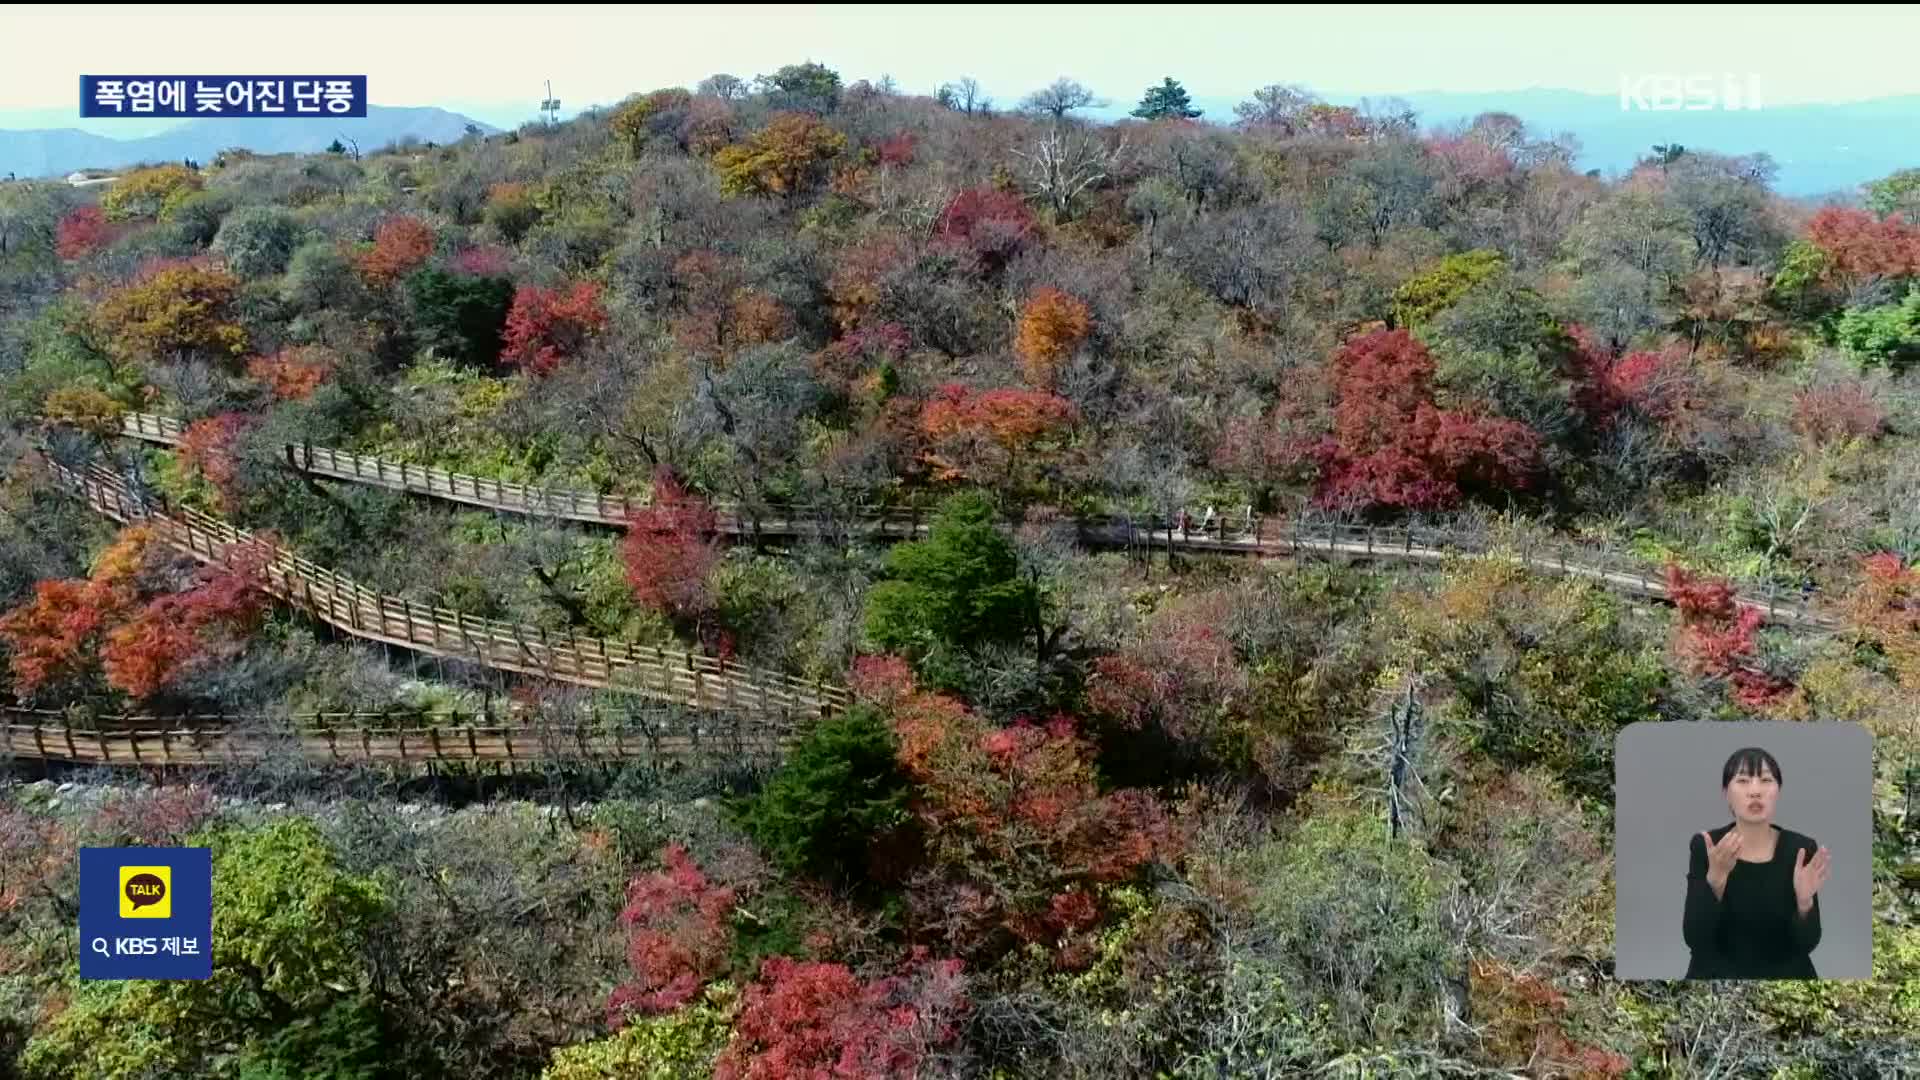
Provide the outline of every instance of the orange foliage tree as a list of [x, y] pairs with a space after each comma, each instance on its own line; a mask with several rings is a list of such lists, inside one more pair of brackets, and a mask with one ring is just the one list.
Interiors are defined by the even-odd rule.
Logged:
[[124, 529], [99, 557], [88, 580], [47, 580], [37, 584], [32, 598], [0, 618], [0, 637], [9, 645], [14, 692], [24, 698], [56, 680], [80, 674], [86, 669], [89, 656], [106, 632], [123, 621], [139, 602], [133, 579], [143, 564], [152, 535], [148, 528], [137, 526]]
[[740, 259], [700, 249], [684, 255], [675, 262], [673, 280], [674, 303], [679, 312], [669, 322], [676, 339], [694, 355], [719, 359], [736, 347], [783, 340], [794, 334], [796, 326], [792, 312], [772, 295], [748, 285]]
[[377, 288], [386, 287], [425, 263], [434, 250], [434, 234], [427, 224], [415, 218], [403, 216], [387, 218], [376, 230], [373, 245], [358, 256], [357, 267], [368, 283]]
[[760, 194], [790, 197], [816, 188], [826, 179], [830, 163], [846, 148], [846, 136], [809, 113], [785, 112], [776, 115], [767, 126], [744, 142], [721, 150], [711, 159], [720, 173], [722, 191], [730, 195]]
[[1577, 1042], [1567, 1031], [1568, 998], [1542, 978], [1521, 973], [1493, 959], [1475, 957], [1470, 960], [1470, 985], [1476, 1018], [1482, 1020], [1488, 1049], [1507, 1060], [1532, 1062], [1552, 1075], [1588, 1080], [1609, 1080], [1627, 1076], [1632, 1063], [1621, 1053]]
[[1042, 286], [1034, 291], [1022, 310], [1015, 340], [1015, 348], [1022, 361], [1028, 384], [1037, 389], [1051, 391], [1056, 385], [1060, 369], [1086, 339], [1091, 329], [1091, 311], [1082, 300], [1051, 286]]
[[322, 385], [338, 366], [338, 356], [323, 346], [291, 346], [269, 356], [254, 357], [247, 365], [247, 375], [267, 386], [276, 398], [283, 400], [304, 400]]
[[863, 325], [863, 321], [880, 303], [886, 294], [887, 282], [891, 276], [912, 262], [914, 253], [906, 238], [894, 233], [880, 233], [856, 242], [841, 253], [837, 264], [829, 278], [827, 291], [832, 303], [832, 314], [837, 325], [845, 332], [851, 332]]
[[264, 614], [265, 595], [260, 587], [265, 556], [255, 549], [236, 549], [230, 562], [202, 567], [190, 589], [142, 601], [137, 577], [153, 552], [154, 536], [146, 526], [124, 528], [99, 558], [88, 579], [39, 582], [32, 599], [0, 618], [0, 637], [9, 645], [15, 694], [26, 696], [57, 680], [85, 673], [96, 654], [110, 685], [136, 698], [148, 697], [185, 671], [236, 650]]
[[1035, 454], [1046, 440], [1066, 436], [1079, 415], [1072, 403], [1050, 392], [1010, 387], [975, 393], [958, 384], [946, 384], [925, 404], [921, 412], [921, 432], [933, 445], [927, 457], [940, 478], [1011, 482], [1023, 461]]
[[184, 360], [198, 353], [225, 358], [238, 357], [246, 352], [247, 333], [231, 319], [231, 306], [239, 294], [240, 280], [224, 269], [185, 260], [159, 260], [146, 266], [131, 282], [109, 293], [96, 308], [96, 317], [106, 335], [109, 349], [125, 361], [142, 361], [155, 359]]
[[100, 651], [102, 666], [110, 684], [137, 699], [149, 697], [185, 672], [237, 651], [261, 622], [267, 601], [262, 586], [265, 556], [255, 548], [237, 550], [232, 565], [203, 567], [198, 584], [186, 591], [157, 597], [126, 621], [108, 632]]

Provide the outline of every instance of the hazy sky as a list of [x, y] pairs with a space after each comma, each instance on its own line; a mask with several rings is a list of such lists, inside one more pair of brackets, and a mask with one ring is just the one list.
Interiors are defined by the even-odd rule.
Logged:
[[392, 106], [537, 100], [549, 78], [567, 113], [639, 90], [692, 83], [719, 70], [749, 78], [790, 62], [813, 59], [840, 71], [847, 82], [891, 73], [905, 92], [928, 93], [941, 82], [971, 73], [1003, 104], [1063, 73], [1118, 101], [1130, 101], [1165, 74], [1179, 78], [1195, 96], [1236, 98], [1268, 82], [1295, 82], [1328, 94], [1389, 94], [1433, 90], [1479, 91], [1553, 87], [1615, 95], [1622, 74], [1758, 75], [1770, 105], [1920, 94], [1920, 66], [1911, 59], [1920, 34], [1920, 10], [1913, 7], [1466, 7], [1167, 8], [939, 6], [878, 9], [833, 5], [699, 7], [528, 5], [523, 8], [288, 6], [263, 15], [195, 5], [44, 8], [45, 14], [0, 14], [0, 109], [76, 108], [80, 74], [367, 74], [373, 103]]

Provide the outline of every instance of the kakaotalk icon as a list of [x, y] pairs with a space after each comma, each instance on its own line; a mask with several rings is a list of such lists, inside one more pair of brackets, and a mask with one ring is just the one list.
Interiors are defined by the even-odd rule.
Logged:
[[120, 868], [123, 879], [121, 917], [158, 918], [170, 918], [171, 906], [168, 900], [171, 871], [169, 867], [137, 867], [130, 866]]

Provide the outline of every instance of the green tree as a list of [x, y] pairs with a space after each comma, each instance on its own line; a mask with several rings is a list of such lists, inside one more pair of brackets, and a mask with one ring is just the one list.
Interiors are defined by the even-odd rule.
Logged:
[[983, 494], [968, 492], [949, 497], [936, 515], [926, 541], [898, 545], [888, 554], [887, 575], [870, 593], [866, 631], [878, 646], [919, 657], [941, 644], [963, 647], [1018, 639], [1030, 625], [1039, 598], [1036, 585], [1021, 576], [1017, 551], [1009, 538], [995, 526], [993, 507]]
[[344, 873], [318, 828], [304, 819], [289, 819], [248, 831], [222, 831], [193, 840], [213, 848], [212, 978], [204, 981], [83, 982], [76, 985], [72, 1002], [28, 1045], [20, 1064], [23, 1077], [140, 1078], [163, 1075], [196, 1075], [252, 1080], [294, 1076], [345, 1080], [383, 1076], [380, 1015], [368, 992], [371, 981], [364, 945], [366, 933], [385, 912], [385, 896], [376, 881]]
[[286, 267], [300, 241], [303, 230], [292, 214], [283, 208], [272, 206], [247, 206], [234, 211], [224, 219], [212, 241], [211, 250], [224, 256], [229, 267], [245, 280], [280, 274]]
[[1450, 306], [1476, 285], [1504, 269], [1505, 261], [1498, 251], [1480, 249], [1447, 256], [1436, 266], [1408, 280], [1394, 294], [1393, 313], [1397, 326], [1415, 328]]
[[1148, 120], [1172, 118], [1198, 118], [1203, 111], [1191, 107], [1189, 95], [1181, 85], [1170, 77], [1165, 77], [1161, 86], [1149, 87], [1136, 110], [1131, 111], [1132, 116]]
[[728, 1042], [736, 995], [731, 985], [723, 982], [707, 989], [703, 1000], [668, 1014], [633, 1019], [619, 1032], [606, 1038], [554, 1050], [551, 1063], [541, 1075], [541, 1080], [705, 1080], [713, 1075], [714, 1060]]
[[895, 735], [877, 710], [863, 705], [813, 726], [794, 749], [761, 793], [738, 806], [740, 823], [783, 869], [858, 882], [867, 870], [867, 853], [872, 842], [906, 821], [907, 780], [897, 768]]
[[1920, 167], [1900, 170], [1884, 178], [1864, 184], [1867, 206], [1875, 213], [1882, 216], [1897, 213], [1901, 214], [1910, 222], [1920, 224]]
[[1845, 311], [1838, 320], [1837, 334], [1840, 345], [1863, 368], [1887, 367], [1899, 373], [1920, 360], [1920, 285], [1910, 289], [1903, 302], [1872, 308], [1856, 308]]
[[1786, 245], [1782, 253], [1779, 266], [1769, 284], [1769, 300], [1783, 310], [1800, 317], [1812, 319], [1831, 314], [1841, 303], [1827, 280], [1833, 261], [1820, 247], [1804, 239], [1795, 239]]
[[281, 290], [283, 300], [303, 310], [313, 312], [356, 306], [362, 290], [349, 258], [331, 241], [316, 239], [297, 248], [290, 258]]
[[224, 221], [235, 206], [234, 194], [228, 190], [199, 190], [186, 196], [173, 206], [168, 215], [168, 222], [181, 250], [206, 248], [217, 239]]
[[1613, 782], [1613, 751], [1618, 732], [1635, 721], [1659, 718], [1668, 684], [1661, 645], [1623, 617], [1623, 604], [1598, 588], [1566, 588], [1534, 577], [1510, 562], [1480, 561], [1466, 566], [1435, 594], [1407, 602], [1403, 640], [1415, 656], [1409, 665], [1436, 674], [1453, 693], [1451, 704], [1475, 750], [1510, 770], [1544, 766], [1578, 796], [1605, 798]]
[[755, 78], [756, 89], [767, 97], [769, 105], [775, 109], [802, 111], [823, 115], [830, 114], [838, 107], [843, 81], [838, 73], [818, 63], [807, 63], [783, 66], [771, 75], [760, 75]]
[[63, 207], [55, 197], [51, 186], [16, 183], [0, 187], [0, 267], [14, 261], [51, 265], [55, 254], [58, 225], [62, 218]]
[[1226, 964], [1235, 985], [1282, 997], [1298, 1017], [1323, 1017], [1349, 1043], [1389, 1043], [1421, 1037], [1447, 977], [1459, 975], [1463, 958], [1447, 921], [1446, 898], [1456, 875], [1448, 865], [1430, 856], [1422, 845], [1392, 841], [1384, 815], [1329, 805], [1314, 810], [1286, 839], [1260, 845], [1250, 852], [1247, 878], [1259, 928], [1231, 950]]
[[432, 267], [413, 272], [405, 283], [422, 343], [467, 366], [489, 368], [499, 358], [506, 321], [515, 293], [513, 282], [503, 277], [455, 275]]

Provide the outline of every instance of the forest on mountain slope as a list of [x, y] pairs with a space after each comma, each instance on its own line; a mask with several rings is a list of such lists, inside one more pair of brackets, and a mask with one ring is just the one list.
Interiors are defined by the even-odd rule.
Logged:
[[[1230, 128], [1199, 123], [1173, 78], [1147, 89], [1131, 121], [1087, 123], [1093, 92], [1067, 78], [998, 110], [966, 79], [915, 98], [810, 64], [636, 94], [611, 111], [456, 143], [149, 165], [100, 188], [0, 184], [0, 397], [8, 469], [0, 493], [0, 705], [104, 725], [118, 715], [226, 714], [271, 733], [351, 710], [657, 719], [675, 707], [356, 641], [266, 596], [244, 566], [199, 565], [144, 527], [120, 527], [51, 481], [40, 460], [106, 468], [163, 505], [216, 515], [385, 594], [536, 628], [674, 647], [850, 689], [856, 704], [806, 726], [777, 768], [723, 760], [548, 771], [491, 799], [433, 802], [419, 780], [288, 757], [156, 783], [103, 771], [81, 786], [0, 785], [0, 1076], [513, 1077], [1300, 1076], [1873, 1077], [1920, 1069], [1920, 767], [1920, 168], [1865, 185], [1855, 205], [1806, 207], [1771, 192], [1772, 161], [1661, 144], [1617, 182], [1574, 170], [1575, 147], [1492, 113], [1458, 130], [1424, 130], [1411, 113], [1334, 107], [1289, 84], [1255, 91]], [[1874, 741], [1873, 860], [1875, 978], [1851, 983], [1626, 983], [1613, 978], [1613, 740], [1628, 723], [1750, 719], [1861, 723]], [[1428, 526], [1513, 551], [1544, 538], [1644, 564], [1669, 584], [1661, 606], [1486, 557], [1424, 565], [1085, 550], [1075, 519], [1173, 520]], [[82, 983], [73, 926], [80, 845], [205, 844], [215, 851], [215, 978], [203, 983]], [[644, 499], [624, 529], [501, 513], [301, 474], [285, 446], [305, 443], [495, 479]], [[723, 540], [711, 526], [720, 506], [843, 522], [863, 508], [916, 506], [932, 525], [924, 541]], [[1768, 626], [1732, 592], [1804, 598], [1836, 628]], [[184, 422], [177, 448], [120, 437], [135, 412]]]

